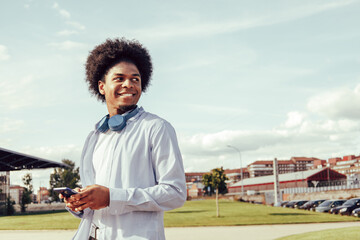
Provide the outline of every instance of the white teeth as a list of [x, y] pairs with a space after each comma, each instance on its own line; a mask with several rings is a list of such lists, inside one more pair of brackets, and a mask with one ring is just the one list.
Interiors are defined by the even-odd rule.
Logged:
[[133, 96], [133, 94], [121, 94], [121, 96]]

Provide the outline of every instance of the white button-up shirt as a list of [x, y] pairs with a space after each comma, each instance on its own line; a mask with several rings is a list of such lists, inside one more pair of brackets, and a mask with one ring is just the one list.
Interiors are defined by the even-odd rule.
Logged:
[[[140, 108], [138, 113], [128, 120], [125, 128], [119, 132], [111, 132], [101, 133], [96, 130], [90, 133], [85, 143], [80, 164], [80, 175], [83, 187], [94, 184], [104, 185], [110, 189], [110, 205], [96, 213], [96, 219], [93, 219], [94, 211], [90, 209], [85, 209], [83, 214], [74, 214], [82, 218], [79, 228], [73, 239], [87, 240], [89, 236], [91, 223], [95, 220], [101, 226], [98, 235], [99, 239], [134, 239], [165, 240], [163, 220], [163, 211], [174, 209], [182, 206], [186, 199], [186, 190], [184, 168], [174, 129], [168, 122]], [[100, 162], [103, 154], [103, 163]]]

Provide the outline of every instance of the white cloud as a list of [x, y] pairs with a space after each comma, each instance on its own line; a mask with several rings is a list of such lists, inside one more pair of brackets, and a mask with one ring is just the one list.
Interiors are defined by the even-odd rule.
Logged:
[[338, 89], [331, 91], [325, 92], [311, 98], [308, 104], [308, 108], [311, 112], [315, 113], [334, 119], [360, 119], [360, 83], [355, 89], [345, 88]]
[[10, 57], [9, 53], [8, 55], [7, 47], [3, 45], [0, 45], [0, 61], [4, 61], [9, 59]]
[[18, 81], [13, 81], [4, 79], [0, 84], [0, 106], [5, 109], [5, 108], [10, 109], [16, 109], [33, 105], [37, 98], [37, 96], [34, 91], [33, 84], [34, 77], [31, 74], [22, 78]]
[[[229, 130], [207, 134], [200, 134], [189, 136], [179, 136], [179, 143], [183, 155], [185, 167], [187, 171], [206, 171], [216, 167], [223, 166], [232, 168], [239, 167], [239, 161], [235, 153], [226, 147], [229, 144], [238, 147], [242, 153], [244, 167], [252, 162], [256, 160], [270, 160], [276, 157], [280, 159], [288, 159], [293, 156], [299, 156], [316, 157], [325, 159], [335, 156], [341, 156], [349, 154], [355, 154], [360, 144], [360, 121], [349, 119], [336, 119], [338, 120], [313, 118], [307, 113], [303, 113], [296, 111], [292, 111], [287, 114], [287, 118], [284, 123], [273, 129], [260, 131], [234, 130]], [[207, 166], [207, 170], [202, 167]]]
[[14, 171], [10, 172], [10, 181], [11, 185], [17, 185], [24, 186], [22, 179], [26, 174], [31, 174], [33, 187], [36, 195], [38, 190], [40, 186], [43, 187], [49, 188], [50, 187], [49, 182], [50, 178], [50, 174], [53, 173], [53, 169], [35, 169], [33, 170], [28, 170]]
[[74, 30], [62, 30], [64, 31], [60, 31], [56, 33], [56, 35], [61, 36], [68, 36], [76, 34], [78, 34], [78, 32]]
[[72, 21], [68, 21], [65, 23], [79, 30], [85, 30], [85, 26], [78, 22]]
[[280, 7], [278, 11], [266, 12], [243, 19], [234, 19], [221, 22], [208, 20], [205, 22], [199, 22], [197, 19], [193, 21], [188, 21], [177, 26], [172, 23], [145, 29], [136, 30], [132, 34], [142, 39], [148, 38], [160, 40], [177, 37], [195, 37], [197, 36], [202, 37], [212, 35], [235, 32], [241, 30], [272, 25], [306, 17], [321, 13], [322, 12], [331, 10], [351, 4], [356, 1], [352, 0], [344, 1], [335, 1], [322, 3], [300, 4], [295, 6], [291, 6], [285, 9]]
[[251, 151], [256, 150], [264, 146], [275, 144], [279, 142], [285, 141], [291, 137], [290, 132], [282, 130], [275, 130], [259, 131], [253, 131], [237, 130], [233, 131], [229, 130], [208, 134], [199, 134], [187, 137], [180, 137], [180, 145], [185, 152], [183, 152], [187, 155], [202, 156], [209, 156], [215, 153], [223, 153], [228, 151], [227, 146], [229, 144], [238, 147], [242, 151]]
[[26, 146], [20, 151], [22, 152], [31, 155], [50, 160], [59, 162], [63, 159], [69, 159], [77, 163], [79, 159], [81, 154], [82, 146], [78, 146], [73, 144], [67, 144], [69, 145], [49, 146], [45, 146], [34, 148], [35, 147]]
[[86, 47], [86, 45], [82, 43], [71, 41], [62, 41], [64, 42], [50, 43], [47, 45], [57, 48], [61, 50], [69, 50], [82, 48]]
[[19, 131], [24, 124], [24, 121], [19, 119], [1, 118], [0, 119], [0, 133], [11, 132], [15, 131]]
[[285, 127], [290, 128], [298, 126], [303, 122], [305, 116], [304, 115], [304, 114], [299, 112], [293, 111], [288, 113], [288, 118], [286, 122], [285, 123]]
[[67, 10], [60, 8], [59, 4], [55, 2], [53, 5], [53, 8], [56, 9], [61, 16], [67, 19], [70, 19], [71, 15]]
[[71, 16], [69, 12], [63, 9], [60, 9], [59, 12], [62, 17], [69, 19]]

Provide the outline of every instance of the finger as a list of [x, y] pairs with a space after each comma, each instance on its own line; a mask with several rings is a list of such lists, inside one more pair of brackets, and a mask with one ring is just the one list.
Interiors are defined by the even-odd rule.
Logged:
[[88, 202], [84, 204], [76, 208], [75, 207], [75, 211], [81, 211], [87, 208], [91, 208], [91, 207], [93, 203], [92, 202]]
[[72, 211], [76, 211], [75, 210], [76, 207], [74, 205], [70, 204], [66, 204], [66, 207], [72, 210]]
[[72, 203], [77, 202], [75, 201], [79, 201], [78, 200], [71, 196], [72, 197], [65, 198], [67, 202]]
[[88, 202], [79, 200], [77, 201], [73, 201], [70, 203], [68, 203], [72, 205], [70, 206], [76, 207], [74, 208], [79, 207], [85, 204], [86, 203]]
[[74, 194], [69, 197], [71, 200], [72, 201], [76, 201], [82, 199], [84, 195], [81, 194], [83, 193], [76, 193], [78, 194]]
[[82, 189], [79, 190], [81, 191], [77, 194], [72, 195], [73, 199], [79, 200], [83, 200], [89, 196], [91, 196], [92, 193], [93, 195], [93, 191], [91, 186], [88, 186]]

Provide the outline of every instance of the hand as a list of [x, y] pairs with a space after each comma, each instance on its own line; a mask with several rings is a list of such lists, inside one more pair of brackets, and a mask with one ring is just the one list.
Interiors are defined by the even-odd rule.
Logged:
[[110, 197], [109, 194], [109, 189], [106, 187], [99, 185], [91, 185], [79, 190], [79, 194], [75, 194], [70, 197], [66, 199], [67, 207], [74, 211], [81, 211], [87, 208], [89, 208], [93, 210], [97, 210], [109, 206]]
[[[71, 210], [75, 211], [75, 206], [74, 206], [71, 204], [72, 200], [71, 202], [70, 197], [64, 197], [60, 192], [59, 197], [60, 199], [64, 199], [64, 203], [65, 201], [67, 208], [68, 206]], [[78, 188], [73, 189], [77, 192], [81, 192], [81, 189], [77, 187]]]

